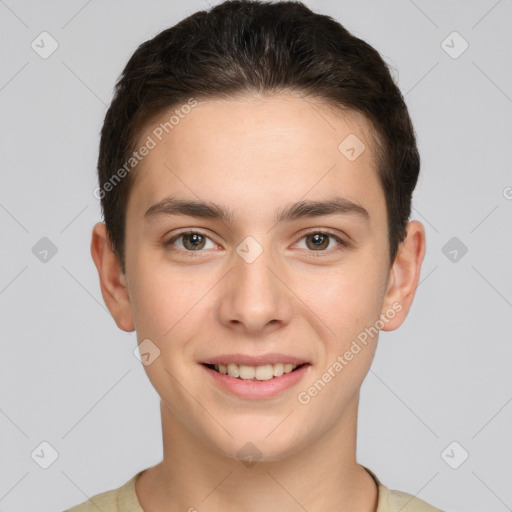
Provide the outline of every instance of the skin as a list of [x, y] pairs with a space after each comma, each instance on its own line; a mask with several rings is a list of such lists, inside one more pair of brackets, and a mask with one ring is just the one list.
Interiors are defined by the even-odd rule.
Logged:
[[[356, 461], [357, 414], [360, 388], [374, 357], [377, 335], [306, 405], [297, 400], [298, 393], [308, 389], [350, 346], [355, 338], [398, 304], [402, 307], [381, 329], [396, 330], [406, 318], [414, 296], [425, 251], [425, 230], [419, 221], [408, 222], [407, 237], [391, 265], [389, 261], [385, 199], [377, 177], [369, 122], [358, 113], [337, 114], [319, 101], [284, 93], [264, 98], [243, 94], [228, 100], [210, 99], [201, 102], [143, 159], [128, 203], [126, 219], [126, 275], [111, 249], [103, 222], [93, 226], [91, 253], [98, 271], [103, 298], [120, 330], [136, 331], [139, 343], [148, 337], [160, 350], [160, 356], [144, 369], [161, 399], [164, 457], [161, 463], [145, 471], [136, 481], [136, 493], [145, 512], [196, 509], [202, 511], [265, 511], [376, 510], [378, 495], [374, 480]], [[303, 358], [311, 364], [300, 383], [270, 399], [244, 400], [220, 389], [200, 364], [204, 359], [225, 353], [264, 354], [274, 352]], [[355, 214], [329, 215], [276, 223], [276, 211], [296, 201], [328, 199], [334, 195], [343, 196], [367, 209], [369, 220]], [[169, 195], [179, 198], [212, 201], [233, 211], [231, 222], [185, 216], [160, 216], [145, 222], [145, 210]], [[348, 160], [337, 147], [349, 134], [355, 134], [367, 147], [355, 161]], [[237, 246], [250, 235], [264, 251], [250, 264], [236, 253]], [[182, 236], [166, 247], [165, 242], [186, 229], [197, 229], [207, 237], [196, 252]], [[261, 451], [261, 460], [248, 468], [236, 454], [249, 441]], [[312, 242], [313, 235], [327, 230], [349, 244], [344, 246], [330, 237], [319, 250]], [[169, 116], [166, 112], [142, 132], [140, 141]]]

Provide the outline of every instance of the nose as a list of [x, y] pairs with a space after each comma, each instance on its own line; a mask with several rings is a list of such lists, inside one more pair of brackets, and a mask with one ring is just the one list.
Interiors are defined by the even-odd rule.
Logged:
[[286, 278], [275, 264], [269, 250], [265, 250], [253, 261], [247, 260], [237, 254], [234, 257], [234, 266], [224, 279], [219, 309], [219, 313], [222, 324], [232, 329], [235, 328], [248, 334], [262, 334], [274, 331], [289, 323], [292, 312], [292, 302], [289, 289], [286, 285]]

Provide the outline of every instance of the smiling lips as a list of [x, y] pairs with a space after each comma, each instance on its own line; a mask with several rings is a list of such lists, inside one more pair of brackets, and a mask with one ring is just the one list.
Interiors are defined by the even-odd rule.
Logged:
[[227, 375], [236, 379], [264, 381], [273, 379], [292, 372], [301, 366], [307, 364], [305, 361], [292, 356], [288, 356], [281, 354], [271, 354], [263, 356], [252, 356], [231, 354], [213, 358], [203, 363], [207, 367], [223, 375]]
[[250, 356], [242, 354], [225, 354], [203, 361], [201, 365], [217, 387], [244, 400], [267, 400], [279, 395], [297, 385], [310, 371], [311, 363], [299, 358], [282, 354], [269, 354], [261, 356]]

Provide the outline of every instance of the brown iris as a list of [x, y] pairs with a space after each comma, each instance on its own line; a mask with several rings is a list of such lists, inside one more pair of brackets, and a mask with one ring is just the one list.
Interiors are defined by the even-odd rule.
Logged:
[[[323, 249], [327, 248], [329, 244], [329, 236], [325, 234], [319, 233], [314, 233], [316, 234], [306, 236], [306, 243], [309, 248], [314, 250]], [[308, 242], [311, 238], [313, 241], [312, 245]]]
[[186, 233], [182, 234], [183, 240], [183, 245], [186, 249], [195, 250], [199, 250], [203, 248], [205, 244], [205, 237], [198, 233]]

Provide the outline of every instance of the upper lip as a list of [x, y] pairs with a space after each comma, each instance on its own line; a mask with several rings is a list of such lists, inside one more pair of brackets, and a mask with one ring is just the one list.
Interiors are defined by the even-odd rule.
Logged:
[[204, 360], [201, 364], [209, 364], [214, 365], [235, 363], [233, 364], [240, 364], [250, 366], [258, 366], [281, 363], [284, 364], [289, 363], [299, 365], [308, 363], [305, 359], [285, 354], [271, 353], [256, 356], [245, 354], [226, 354], [213, 357]]

